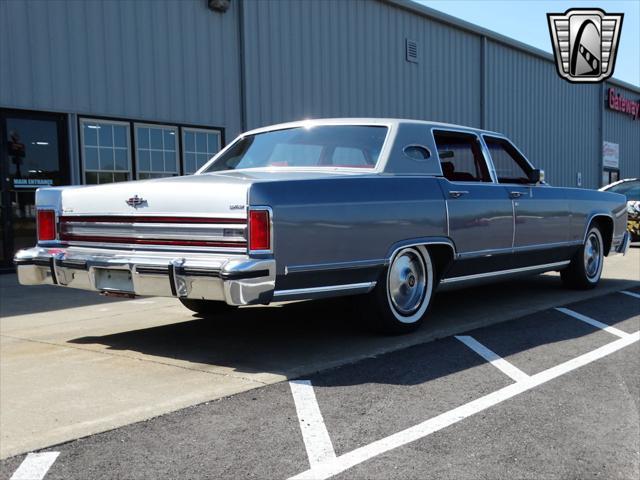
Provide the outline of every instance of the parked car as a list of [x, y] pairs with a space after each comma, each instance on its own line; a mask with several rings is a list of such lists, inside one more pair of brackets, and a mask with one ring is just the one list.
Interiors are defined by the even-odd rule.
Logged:
[[423, 321], [435, 290], [557, 270], [570, 288], [594, 288], [599, 282], [605, 256], [625, 252], [628, 245], [626, 197], [615, 193], [551, 187], [511, 141], [499, 133], [446, 124], [396, 119], [332, 119], [290, 123], [262, 128], [241, 135], [192, 176], [81, 187], [56, 187], [37, 190], [38, 243], [34, 248], [18, 252], [15, 257], [20, 284], [52, 284], [118, 295], [148, 295], [176, 297], [189, 309], [204, 314], [243, 305], [357, 294], [369, 321], [385, 332], [406, 332], [416, 329]]
[[627, 200], [627, 207], [628, 219], [627, 228], [631, 235], [632, 241], [640, 241], [640, 178], [630, 178], [618, 181], [601, 188], [600, 191], [607, 191], [624, 195]]

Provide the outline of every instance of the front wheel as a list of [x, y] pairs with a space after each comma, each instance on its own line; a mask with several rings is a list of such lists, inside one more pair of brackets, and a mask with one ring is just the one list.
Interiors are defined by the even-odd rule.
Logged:
[[212, 315], [231, 312], [238, 307], [231, 306], [222, 301], [215, 301], [195, 299], [185, 299], [181, 298], [180, 301], [186, 308], [198, 314], [207, 316]]
[[604, 245], [602, 235], [597, 226], [592, 226], [587, 233], [586, 241], [574, 256], [571, 261], [568, 267], [560, 272], [563, 283], [568, 287], [578, 289], [591, 289], [596, 287], [600, 280], [604, 261]]
[[365, 321], [379, 331], [389, 334], [399, 334], [413, 332], [423, 323], [426, 312], [430, 304], [434, 286], [434, 271], [431, 257], [427, 249], [423, 247], [409, 247], [399, 250], [393, 257], [388, 268], [381, 276], [373, 291], [361, 299], [363, 304], [363, 312], [366, 316]]

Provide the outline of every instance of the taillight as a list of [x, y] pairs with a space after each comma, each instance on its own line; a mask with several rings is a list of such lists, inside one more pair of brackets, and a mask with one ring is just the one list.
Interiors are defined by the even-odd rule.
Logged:
[[56, 239], [56, 221], [55, 212], [52, 210], [38, 210], [37, 215], [37, 233], [38, 241], [50, 241]]
[[271, 250], [271, 235], [270, 214], [269, 210], [249, 210], [249, 250], [254, 251], [264, 250], [268, 251]]

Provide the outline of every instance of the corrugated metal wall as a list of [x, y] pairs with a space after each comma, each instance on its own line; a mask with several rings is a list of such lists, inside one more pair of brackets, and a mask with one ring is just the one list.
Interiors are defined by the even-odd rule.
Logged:
[[487, 41], [487, 129], [499, 131], [509, 136], [535, 165], [545, 170], [546, 177], [551, 184], [571, 186], [577, 186], [577, 173], [581, 172], [583, 187], [598, 188], [600, 179], [599, 160], [601, 149], [599, 129], [600, 123], [599, 85], [582, 85], [570, 84], [558, 76], [553, 63], [492, 41]]
[[138, 0], [96, 1], [31, 0], [29, 1], [0, 1], [0, 73], [0, 104], [9, 107], [84, 113], [88, 114], [227, 127], [228, 134], [235, 135], [240, 129], [240, 97], [237, 2], [224, 14], [209, 11], [204, 0]]
[[[77, 156], [77, 140], [74, 136], [76, 114], [94, 115], [224, 127], [229, 140], [241, 130], [244, 103], [247, 128], [308, 117], [349, 116], [384, 116], [426, 119], [495, 129], [511, 136], [535, 164], [545, 169], [552, 184], [575, 186], [578, 171], [582, 173], [582, 187], [600, 186], [601, 139], [620, 143], [621, 175], [640, 175], [640, 122], [618, 112], [602, 111], [601, 87], [572, 85], [557, 77], [553, 62], [494, 40], [483, 40], [483, 34], [416, 11], [420, 7], [401, 1], [348, 0], [300, 1], [234, 0], [226, 14], [209, 11], [204, 0], [140, 0], [92, 1], [32, 0], [28, 1], [0, 1], [0, 105], [7, 107], [70, 112], [71, 154]], [[405, 40], [417, 41], [418, 63], [405, 61]], [[245, 70], [245, 91], [242, 97], [241, 62]], [[638, 93], [615, 87], [634, 100]], [[239, 27], [244, 31], [244, 48], [239, 38]], [[240, 22], [240, 3], [245, 11]]]
[[612, 87], [626, 98], [637, 102], [640, 101], [640, 95], [636, 92], [614, 85], [606, 84], [605, 93], [605, 98], [603, 99], [604, 111], [604, 133], [603, 140], [619, 144], [620, 178], [640, 177], [640, 118], [634, 120], [630, 115], [611, 110], [605, 105], [608, 101], [607, 92], [608, 88]]
[[[249, 128], [307, 117], [350, 116], [384, 116], [426, 119], [480, 126], [480, 38], [380, 2], [361, 0], [339, 0], [315, 1], [281, 0], [276, 2], [252, 1], [245, 3], [245, 41], [247, 121]], [[405, 42], [407, 38], [418, 42], [418, 64], [405, 61]]]

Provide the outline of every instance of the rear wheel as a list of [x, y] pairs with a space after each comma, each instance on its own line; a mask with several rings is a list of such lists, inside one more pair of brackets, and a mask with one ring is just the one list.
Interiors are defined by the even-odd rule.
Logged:
[[567, 268], [561, 271], [561, 279], [565, 285], [571, 288], [582, 289], [590, 289], [596, 287], [600, 279], [604, 262], [604, 244], [601, 232], [597, 226], [593, 226], [589, 229], [585, 242], [574, 256]]
[[212, 315], [231, 312], [238, 307], [231, 306], [221, 301], [216, 301], [193, 299], [182, 299], [181, 297], [180, 301], [186, 308], [196, 313], [203, 315]]
[[400, 334], [415, 331], [423, 322], [425, 314], [430, 304], [434, 285], [434, 271], [431, 257], [427, 249], [423, 247], [408, 247], [398, 251], [393, 257], [389, 266], [381, 276], [374, 289], [371, 293], [361, 299], [364, 307], [362, 310], [366, 317], [365, 321], [379, 331], [390, 334]]

